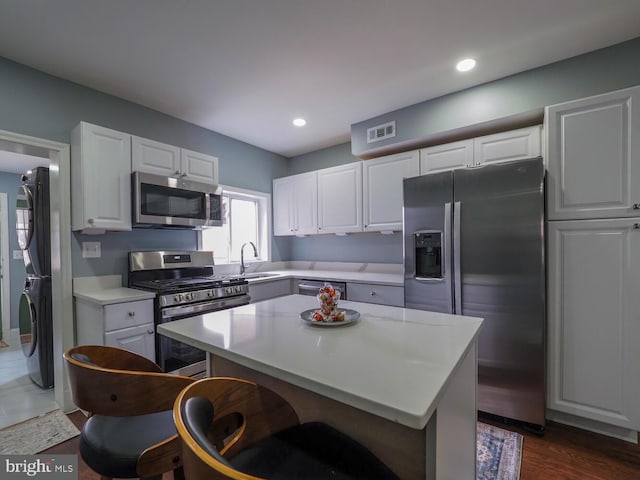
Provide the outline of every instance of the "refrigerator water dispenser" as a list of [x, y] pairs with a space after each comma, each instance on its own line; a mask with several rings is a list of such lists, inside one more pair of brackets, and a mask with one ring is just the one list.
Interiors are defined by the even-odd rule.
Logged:
[[417, 279], [443, 279], [442, 256], [442, 231], [430, 230], [414, 231], [415, 243], [415, 275]]

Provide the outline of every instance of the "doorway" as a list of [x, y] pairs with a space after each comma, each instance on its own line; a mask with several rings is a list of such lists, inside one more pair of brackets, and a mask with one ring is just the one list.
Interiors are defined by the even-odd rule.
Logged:
[[65, 412], [75, 408], [71, 399], [63, 363], [62, 352], [74, 345], [73, 313], [71, 280], [72, 274], [71, 264], [70, 205], [70, 145], [6, 131], [0, 130], [0, 150], [49, 159], [50, 177], [51, 254], [52, 304], [54, 371], [55, 384], [54, 395], [57, 403]]

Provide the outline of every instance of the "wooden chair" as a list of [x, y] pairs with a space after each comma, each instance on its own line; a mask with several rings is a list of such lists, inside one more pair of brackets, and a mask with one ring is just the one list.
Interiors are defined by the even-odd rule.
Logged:
[[297, 415], [289, 403], [273, 391], [249, 381], [231, 378], [216, 377], [200, 380], [186, 387], [177, 397], [173, 412], [178, 434], [182, 443], [183, 468], [186, 480], [214, 480], [229, 479], [240, 480], [328, 478], [340, 480], [353, 479], [398, 479], [395, 474], [364, 447], [334, 428], [319, 422], [300, 424]]
[[182, 478], [182, 464], [179, 444], [172, 416], [172, 406], [179, 392], [195, 380], [188, 377], [166, 374], [153, 362], [137, 354], [116, 347], [87, 345], [72, 348], [64, 353], [73, 400], [76, 406], [91, 413], [82, 429], [80, 439], [80, 453], [86, 464], [104, 479], [115, 478], [153, 478], [173, 470], [175, 478]]

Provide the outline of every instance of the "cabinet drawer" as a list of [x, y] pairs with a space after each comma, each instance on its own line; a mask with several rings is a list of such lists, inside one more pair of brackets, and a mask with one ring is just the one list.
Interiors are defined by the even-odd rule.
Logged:
[[153, 300], [143, 300], [139, 301], [129, 302], [108, 305], [104, 306], [104, 331], [107, 332], [115, 330], [149, 323], [153, 323]]
[[347, 283], [347, 299], [351, 301], [355, 301], [394, 306], [404, 306], [404, 288], [400, 286], [395, 286], [371, 284]]
[[292, 292], [291, 279], [281, 279], [279, 280], [249, 284], [249, 294], [251, 298], [251, 303], [263, 300], [277, 297], [291, 294]]

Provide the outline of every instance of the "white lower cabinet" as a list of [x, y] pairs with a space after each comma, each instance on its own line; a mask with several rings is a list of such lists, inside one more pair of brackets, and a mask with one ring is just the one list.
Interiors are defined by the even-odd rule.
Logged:
[[76, 299], [76, 322], [77, 344], [82, 345], [89, 344], [118, 346], [143, 356], [155, 362], [155, 331], [153, 317], [153, 300], [141, 300], [103, 305], [93, 302]]
[[291, 294], [293, 293], [292, 279], [279, 279], [277, 280], [272, 280], [256, 283], [249, 282], [249, 294], [251, 298], [251, 303], [263, 300]]
[[587, 420], [586, 424], [573, 421], [574, 425], [590, 429], [589, 424], [595, 422], [635, 431], [640, 430], [640, 317], [640, 218], [622, 218], [549, 222], [548, 235], [549, 247], [548, 268], [549, 290], [548, 333], [548, 405], [550, 419], [561, 421], [556, 412]]
[[404, 288], [400, 286], [382, 285], [376, 284], [354, 283], [347, 283], [347, 296], [348, 300], [361, 302], [404, 307]]

